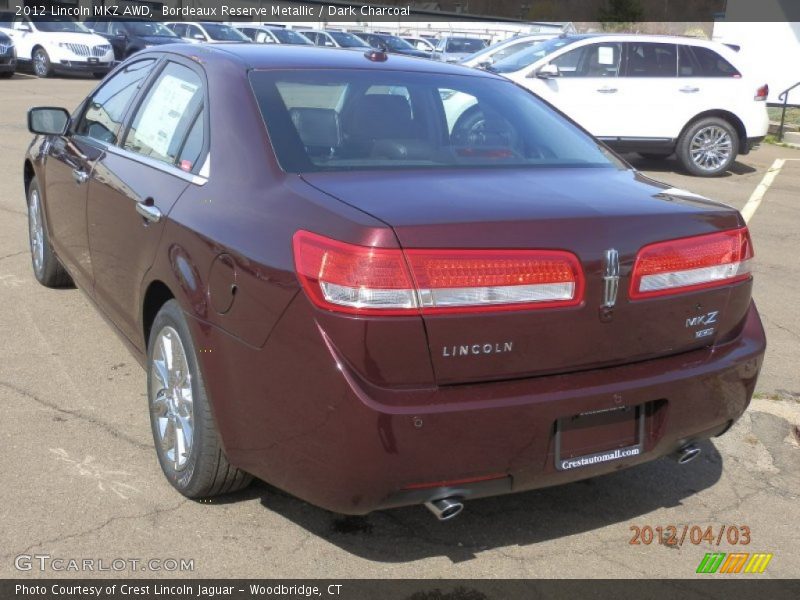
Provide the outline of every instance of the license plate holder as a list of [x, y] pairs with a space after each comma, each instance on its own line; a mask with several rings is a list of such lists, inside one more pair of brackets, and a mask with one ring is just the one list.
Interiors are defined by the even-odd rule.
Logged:
[[87, 61], [89, 64], [95, 64], [99, 63], [99, 59], [96, 57], [89, 57], [88, 56]]
[[645, 428], [645, 405], [623, 407], [600, 411], [594, 411], [558, 419], [555, 426], [555, 444], [554, 461], [556, 470], [563, 471], [593, 466], [641, 455], [643, 451]]

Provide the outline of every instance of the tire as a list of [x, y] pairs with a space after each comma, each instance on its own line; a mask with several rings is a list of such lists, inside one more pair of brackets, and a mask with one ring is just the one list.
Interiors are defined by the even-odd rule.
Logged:
[[739, 137], [734, 127], [726, 120], [716, 117], [702, 118], [689, 125], [679, 140], [676, 151], [679, 160], [686, 171], [693, 175], [707, 177], [717, 176], [727, 171], [737, 157], [739, 148]]
[[48, 53], [42, 47], [37, 47], [32, 54], [32, 63], [34, 74], [40, 78], [47, 78], [51, 76], [53, 71], [52, 65], [50, 61]]
[[42, 203], [41, 194], [37, 179], [33, 178], [28, 187], [28, 195], [27, 202], [28, 206], [29, 240], [33, 272], [38, 282], [47, 287], [54, 288], [67, 287], [73, 285], [72, 280], [54, 253], [50, 244]]
[[663, 160], [671, 156], [671, 153], [658, 153], [648, 152], [644, 153], [640, 152], [638, 154], [644, 159], [656, 161], [657, 160]]
[[223, 451], [213, 417], [188, 326], [178, 303], [170, 299], [162, 307], [154, 319], [149, 338], [147, 353], [147, 371], [148, 403], [152, 430], [157, 457], [164, 475], [173, 487], [188, 498], [205, 498], [241, 490], [250, 484], [252, 476], [230, 465]]

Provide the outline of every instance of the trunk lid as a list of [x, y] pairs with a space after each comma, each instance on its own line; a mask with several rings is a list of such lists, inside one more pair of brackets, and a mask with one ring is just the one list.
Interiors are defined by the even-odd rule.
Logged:
[[[750, 303], [750, 282], [638, 301], [628, 299], [631, 270], [639, 248], [650, 243], [742, 227], [737, 210], [652, 181], [635, 172], [608, 168], [555, 169], [535, 170], [425, 171], [337, 173], [315, 173], [302, 176], [312, 186], [377, 218], [393, 228], [402, 248], [457, 248], [461, 249], [524, 248], [569, 250], [580, 258], [586, 281], [584, 303], [574, 307], [503, 312], [427, 315], [423, 317], [435, 380], [442, 385], [582, 370], [648, 359], [707, 346], [736, 330]], [[606, 250], [618, 251], [620, 280], [614, 308], [603, 309]]]

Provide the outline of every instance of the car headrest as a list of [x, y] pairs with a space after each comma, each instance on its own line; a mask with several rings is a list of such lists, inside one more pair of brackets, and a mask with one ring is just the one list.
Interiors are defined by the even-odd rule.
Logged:
[[293, 123], [304, 146], [309, 147], [335, 148], [341, 146], [341, 130], [337, 113], [334, 109], [312, 108], [292, 108], [289, 112]]
[[409, 131], [412, 127], [411, 108], [407, 99], [401, 95], [379, 94], [362, 96], [354, 107], [348, 132], [352, 137], [360, 139], [384, 139], [409, 137]]

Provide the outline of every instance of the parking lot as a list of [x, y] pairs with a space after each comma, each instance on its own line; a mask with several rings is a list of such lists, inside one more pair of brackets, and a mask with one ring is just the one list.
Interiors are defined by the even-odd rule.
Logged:
[[[461, 518], [439, 524], [424, 507], [403, 508], [362, 517], [343, 517], [315, 508], [260, 482], [244, 492], [207, 503], [185, 500], [163, 479], [153, 450], [145, 393], [145, 374], [87, 299], [78, 290], [50, 290], [37, 284], [31, 272], [21, 161], [31, 137], [25, 126], [25, 111], [34, 104], [74, 108], [97, 82], [80, 78], [42, 80], [19, 74], [0, 84], [0, 286], [0, 387], [3, 485], [0, 489], [0, 536], [4, 541], [0, 571], [1, 577], [82, 576], [76, 572], [17, 570], [18, 556], [42, 554], [67, 559], [192, 560], [194, 570], [181, 572], [130, 570], [98, 572], [100, 576], [287, 577], [463, 578], [542, 577], [692, 577], [705, 552], [766, 552], [775, 555], [762, 577], [796, 577], [800, 570], [793, 520], [800, 498], [800, 318], [796, 309], [800, 290], [800, 150], [767, 145], [738, 160], [733, 171], [721, 178], [703, 179], [681, 175], [674, 160], [655, 162], [631, 156], [633, 165], [655, 178], [747, 210], [756, 251], [755, 297], [767, 331], [768, 351], [754, 401], [742, 420], [723, 437], [702, 444], [702, 456], [684, 467], [665, 459], [599, 478], [560, 487], [468, 503]], [[749, 528], [750, 545], [685, 540], [682, 546], [630, 543], [634, 527], [684, 526]], [[770, 169], [779, 168], [768, 188], [761, 185]]]

